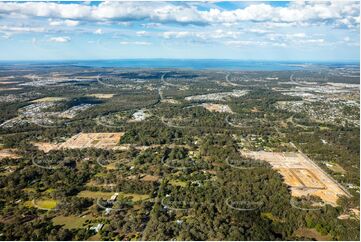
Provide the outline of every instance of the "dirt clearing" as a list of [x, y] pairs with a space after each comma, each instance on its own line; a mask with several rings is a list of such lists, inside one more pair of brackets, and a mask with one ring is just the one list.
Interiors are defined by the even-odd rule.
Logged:
[[290, 186], [292, 195], [298, 197], [305, 195], [313, 195], [318, 196], [325, 202], [334, 206], [337, 206], [336, 202], [339, 196], [349, 196], [347, 191], [305, 155], [301, 153], [287, 152], [289, 153], [272, 152], [258, 151], [260, 152], [240, 151], [243, 156], [257, 160], [263, 160], [269, 162], [273, 168], [279, 172], [284, 178], [286, 184]]

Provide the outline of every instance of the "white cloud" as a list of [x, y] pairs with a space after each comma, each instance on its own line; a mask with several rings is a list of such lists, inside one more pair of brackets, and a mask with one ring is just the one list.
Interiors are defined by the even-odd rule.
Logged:
[[286, 47], [286, 44], [284, 43], [274, 42], [264, 41], [246, 40], [232, 40], [228, 41], [225, 41], [224, 44], [228, 46], [237, 47], [243, 47], [252, 46], [265, 47], [269, 46], [280, 47]]
[[293, 37], [300, 38], [305, 38], [306, 36], [306, 34], [304, 33], [296, 33], [292, 35]]
[[21, 26], [16, 26], [0, 25], [0, 32], [18, 33], [31, 32], [41, 33], [46, 31], [45, 28], [41, 27], [37, 27]]
[[54, 21], [50, 19], [49, 21], [49, 25], [52, 26], [63, 26], [74, 27], [78, 25], [79, 25], [79, 21], [71, 20], [65, 19], [67, 20], [62, 20]]
[[127, 22], [147, 20], [153, 23], [171, 22], [181, 24], [230, 24], [246, 21], [281, 23], [294, 23], [301, 24], [310, 23], [341, 24], [347, 27], [354, 27], [359, 25], [360, 5], [358, 1], [339, 1], [291, 3], [287, 6], [274, 6], [264, 3], [252, 3], [243, 8], [228, 10], [213, 8], [202, 10], [197, 9], [195, 5], [190, 3], [178, 4], [167, 2], [110, 2], [102, 2], [98, 5], [89, 5], [74, 3], [66, 4], [51, 2], [0, 2], [0, 15], [5, 16], [16, 16], [43, 17], [59, 19], [73, 19], [64, 24], [71, 26], [78, 25], [77, 20], [106, 21], [112, 20], [120, 22], [129, 21]]
[[144, 36], [148, 34], [148, 32], [144, 31], [137, 31], [136, 34], [138, 36]]
[[150, 42], [142, 41], [121, 41], [120, 44], [123, 45], [142, 45], [144, 46], [152, 44]]
[[317, 44], [321, 44], [325, 43], [325, 40], [323, 39], [308, 39], [304, 40], [300, 40], [299, 44], [300, 43], [308, 43]]
[[79, 21], [69, 20], [65, 20], [64, 22], [67, 26], [72, 27], [79, 25]]
[[162, 36], [167, 39], [174, 38], [182, 38], [190, 36], [194, 35], [192, 34], [194, 33], [187, 31], [166, 31], [168, 32], [163, 32]]
[[52, 42], [63, 43], [69, 42], [71, 39], [70, 37], [66, 36], [61, 36], [57, 37], [52, 37], [48, 40]]
[[254, 28], [250, 28], [252, 29], [247, 29], [247, 31], [252, 33], [261, 34], [270, 33], [270, 30], [262, 29]]
[[99, 35], [103, 34], [103, 33], [102, 29], [99, 28], [95, 30], [94, 33], [95, 34]]
[[229, 38], [234, 39], [239, 38], [241, 34], [241, 32], [237, 31], [226, 31], [222, 29], [214, 29], [216, 30], [206, 31], [167, 31], [162, 33], [162, 37], [166, 39], [170, 39], [175, 38], [175, 39], [182, 38], [192, 37], [204, 40], [215, 39]]

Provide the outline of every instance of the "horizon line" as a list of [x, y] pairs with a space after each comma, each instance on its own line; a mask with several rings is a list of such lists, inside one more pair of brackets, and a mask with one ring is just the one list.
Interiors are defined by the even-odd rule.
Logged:
[[27, 59], [11, 60], [0, 59], [0, 62], [57, 62], [73, 62], [82, 61], [86, 62], [99, 61], [122, 61], [126, 60], [130, 61], [141, 60], [149, 61], [150, 60], [165, 60], [188, 61], [240, 61], [263, 62], [305, 62], [303, 63], [311, 62], [309, 63], [316, 62], [325, 62], [323, 63], [331, 62], [335, 63], [340, 62], [347, 62], [356, 63], [360, 64], [360, 59], [338, 60], [308, 60], [300, 59], [288, 60], [276, 59], [272, 60], [268, 59], [246, 59], [224, 58], [164, 58], [160, 57], [148, 58], [140, 57], [142, 58], [116, 58], [94, 59]]

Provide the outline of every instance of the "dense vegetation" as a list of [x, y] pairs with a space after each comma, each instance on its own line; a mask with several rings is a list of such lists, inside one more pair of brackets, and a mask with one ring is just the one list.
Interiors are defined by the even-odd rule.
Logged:
[[[357, 219], [339, 219], [338, 217], [353, 208], [359, 209], [359, 194], [356, 189], [350, 189], [353, 198], [340, 198], [338, 208], [327, 205], [317, 210], [300, 210], [290, 205], [291, 194], [281, 175], [264, 162], [258, 161], [259, 166], [254, 169], [236, 169], [227, 164], [227, 158], [248, 162], [239, 153], [239, 149], [282, 151], [296, 151], [291, 142], [299, 147], [342, 184], [359, 184], [359, 126], [342, 127], [336, 124], [319, 123], [302, 113], [277, 108], [277, 102], [302, 101], [300, 97], [286, 95], [274, 90], [283, 82], [289, 81], [290, 72], [250, 72], [243, 75], [234, 72], [232, 81], [249, 90], [246, 95], [215, 102], [229, 105], [233, 113], [211, 112], [197, 105], [202, 101], [185, 101], [183, 97], [223, 91], [232, 91], [234, 87], [218, 84], [224, 77], [223, 73], [173, 70], [167, 73], [168, 86], [161, 82], [162, 71], [138, 70], [114, 73], [114, 69], [90, 69], [79, 67], [62, 67], [70, 78], [103, 74], [105, 86], [93, 79], [80, 82], [65, 82], [61, 85], [33, 86], [23, 87], [33, 96], [0, 104], [0, 123], [15, 117], [19, 108], [27, 106], [36, 99], [44, 97], [62, 97], [67, 98], [54, 111], [60, 112], [81, 104], [93, 104], [91, 108], [77, 115], [64, 125], [53, 127], [42, 127], [33, 123], [0, 129], [1, 148], [15, 148], [20, 158], [15, 159], [5, 158], [1, 160], [0, 192], [0, 240], [85, 240], [89, 239], [116, 240], [279, 240], [313, 239], [305, 234], [301, 236], [295, 233], [302, 228], [312, 229], [332, 240], [358, 240], [360, 227]], [[40, 151], [32, 144], [37, 141], [59, 143], [80, 132], [125, 132], [118, 145], [130, 145], [124, 150], [83, 149]], [[140, 122], [127, 122], [134, 112], [142, 108], [147, 109], [152, 116]], [[54, 71], [59, 71], [58, 67], [34, 67], [31, 71], [45, 76]], [[109, 206], [107, 199], [116, 192], [120, 194], [112, 210], [106, 211], [99, 203]], [[338, 164], [344, 169], [344, 173], [330, 170], [322, 161], [331, 161]], [[294, 77], [311, 80], [315, 73], [298, 71]], [[259, 79], [270, 77], [280, 77], [275, 81], [250, 83], [247, 79]], [[163, 97], [175, 99], [175, 103], [164, 103], [158, 89], [163, 86]], [[87, 94], [115, 94], [111, 99], [102, 99]], [[39, 206], [56, 200], [56, 206], [46, 210]], [[105, 224], [98, 234], [90, 228], [98, 223]], [[26, 83], [31, 81], [23, 77], [16, 77], [15, 82]], [[9, 91], [8, 95], [21, 95], [21, 90]], [[107, 126], [98, 122], [100, 117], [106, 117]], [[71, 222], [57, 223], [59, 219], [72, 218]], [[189, 86], [180, 90], [175, 84]], [[46, 170], [40, 166], [54, 167]], [[324, 145], [320, 139], [328, 140]], [[303, 202], [311, 198], [301, 198]]]

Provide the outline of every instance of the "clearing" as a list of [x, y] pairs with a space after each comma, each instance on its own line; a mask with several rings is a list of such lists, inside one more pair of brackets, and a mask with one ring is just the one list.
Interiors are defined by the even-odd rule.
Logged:
[[304, 228], [300, 228], [293, 234], [298, 237], [303, 237], [313, 239], [319, 241], [328, 241], [332, 240], [332, 237], [329, 235], [321, 235], [316, 229]]
[[42, 98], [31, 101], [33, 103], [49, 102], [58, 102], [66, 100], [66, 98], [60, 97], [45, 97], [43, 98]]
[[115, 94], [102, 94], [98, 93], [96, 94], [92, 94], [86, 95], [90, 97], [94, 97], [100, 99], [108, 99], [112, 98]]
[[227, 105], [220, 104], [208, 103], [203, 103], [201, 106], [208, 110], [208, 111], [213, 112], [227, 113], [231, 113], [232, 114], [233, 112], [229, 106]]
[[350, 196], [346, 190], [305, 155], [301, 153], [289, 152], [285, 153], [277, 152], [270, 152], [260, 151], [256, 152], [248, 151], [241, 151], [241, 154], [246, 157], [257, 160], [263, 160], [269, 162], [273, 168], [279, 172], [284, 177], [285, 183], [291, 187], [292, 196], [300, 197], [302, 196], [313, 195], [318, 196], [325, 202], [333, 206], [337, 205], [337, 199], [341, 196]]
[[[114, 192], [104, 192], [94, 191], [90, 191], [86, 190], [88, 191], [82, 191], [76, 196], [85, 198], [102, 199], [110, 199], [114, 194]], [[126, 198], [130, 199], [134, 202], [145, 200], [149, 198], [149, 195], [145, 194], [141, 194], [129, 193], [118, 192], [118, 199], [122, 198]]]
[[48, 153], [50, 150], [67, 149], [80, 149], [89, 148], [108, 149], [112, 149], [119, 145], [118, 144], [121, 138], [124, 134], [122, 131], [117, 133], [80, 133], [73, 136], [64, 142], [59, 144], [55, 144], [43, 142], [37, 142], [33, 143], [38, 149]]
[[30, 207], [34, 207], [41, 210], [51, 210], [57, 207], [58, 201], [53, 199], [41, 199], [37, 200], [33, 199], [35, 200], [25, 202], [25, 206]]
[[17, 159], [22, 157], [17, 154], [16, 153], [17, 150], [15, 149], [0, 149], [0, 160], [6, 158], [13, 159]]
[[83, 227], [85, 223], [91, 220], [92, 219], [94, 219], [94, 217], [90, 215], [76, 216], [72, 215], [70, 216], [58, 216], [53, 218], [52, 220], [55, 225], [64, 225], [63, 228], [68, 229], [75, 229]]

